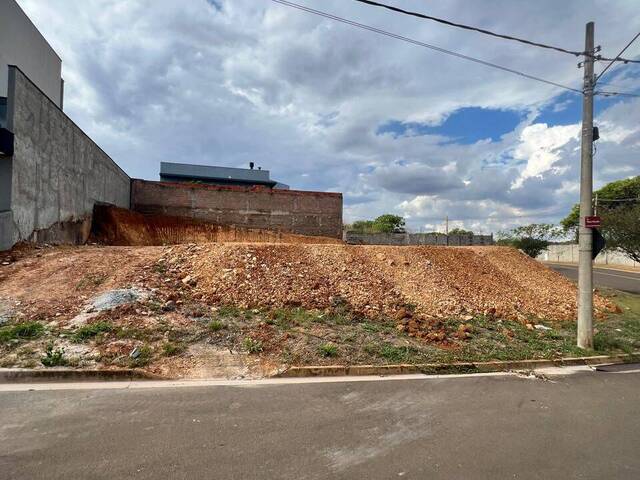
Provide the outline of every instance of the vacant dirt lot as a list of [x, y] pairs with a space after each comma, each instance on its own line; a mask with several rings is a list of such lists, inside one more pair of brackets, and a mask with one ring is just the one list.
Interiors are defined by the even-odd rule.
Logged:
[[[0, 365], [11, 366], [140, 367], [167, 376], [262, 375], [289, 364], [398, 362], [421, 358], [444, 358], [481, 331], [496, 328], [508, 343], [517, 329], [528, 335], [538, 323], [571, 325], [576, 313], [576, 287], [560, 275], [515, 250], [502, 247], [398, 247], [327, 244], [213, 243], [158, 247], [61, 247], [17, 250], [3, 259], [0, 269]], [[616, 308], [610, 301], [598, 296], [595, 303], [600, 317]]]

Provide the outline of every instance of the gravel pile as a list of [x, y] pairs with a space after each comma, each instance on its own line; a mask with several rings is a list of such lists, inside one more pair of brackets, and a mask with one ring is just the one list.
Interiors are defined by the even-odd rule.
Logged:
[[[481, 314], [524, 321], [533, 318], [556, 320], [570, 320], [576, 317], [576, 287], [563, 277], [518, 251], [505, 247], [452, 247], [418, 246], [414, 247], [278, 244], [207, 244], [203, 245], [181, 245], [167, 249], [160, 260], [204, 301], [214, 304], [228, 304], [246, 308], [297, 306], [322, 309], [343, 304], [359, 314], [372, 318], [383, 315], [398, 318], [398, 312], [408, 311], [423, 319], [440, 319]], [[603, 298], [596, 297], [596, 307], [600, 312], [613, 308]]]

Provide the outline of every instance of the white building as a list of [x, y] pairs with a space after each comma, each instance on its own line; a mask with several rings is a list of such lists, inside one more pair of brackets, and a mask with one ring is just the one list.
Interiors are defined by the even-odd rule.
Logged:
[[[8, 82], [8, 65], [15, 65], [48, 97], [59, 107], [63, 107], [63, 81], [61, 77], [61, 59], [40, 33], [15, 0], [0, 0], [0, 104], [4, 102], [7, 96]], [[3, 105], [0, 105], [0, 123], [2, 115]]]

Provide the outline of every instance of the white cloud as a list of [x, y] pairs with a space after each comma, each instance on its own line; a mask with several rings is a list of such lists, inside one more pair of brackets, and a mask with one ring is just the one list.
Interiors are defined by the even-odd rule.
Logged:
[[[409, 215], [412, 229], [438, 224], [444, 214], [473, 228], [498, 228], [524, 221], [559, 219], [577, 199], [576, 190], [567, 187], [578, 178], [576, 126], [534, 124], [535, 113], [547, 104], [557, 111], [568, 106], [555, 98], [561, 90], [265, 1], [241, 0], [219, 1], [221, 9], [204, 0], [177, 2], [170, 0], [47, 0], [18, 0], [63, 59], [66, 112], [132, 176], [157, 179], [160, 160], [241, 166], [253, 161], [272, 171], [273, 177], [296, 188], [345, 192], [345, 220], [370, 217], [389, 211]], [[640, 18], [636, 0], [617, 1], [615, 11], [603, 2], [579, 0], [548, 3], [504, 0], [430, 2], [405, 0], [403, 7], [575, 49], [581, 46], [586, 21], [597, 17], [597, 43], [611, 56], [633, 35]], [[341, 0], [299, 2], [361, 22], [576, 87], [581, 84], [581, 72], [575, 69], [575, 58], [432, 23]], [[379, 126], [392, 120], [438, 124], [457, 109], [470, 106], [521, 111], [527, 118], [498, 141], [459, 145], [437, 135], [398, 137], [375, 134]], [[626, 99], [600, 114], [601, 137], [596, 158], [596, 184], [638, 173], [640, 102]], [[638, 82], [621, 66], [611, 72], [609, 79], [631, 90]]]
[[521, 188], [525, 180], [532, 177], [538, 177], [546, 172], [561, 173], [566, 170], [554, 166], [563, 156], [563, 148], [578, 140], [581, 125], [556, 126], [550, 127], [545, 124], [534, 124], [524, 128], [520, 136], [520, 143], [514, 148], [513, 157], [517, 160], [522, 160], [527, 163], [517, 180], [513, 183], [512, 188]]

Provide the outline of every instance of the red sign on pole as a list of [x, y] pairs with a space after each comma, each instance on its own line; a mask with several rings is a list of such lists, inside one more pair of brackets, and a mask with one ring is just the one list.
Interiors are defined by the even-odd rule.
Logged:
[[588, 228], [597, 228], [601, 227], [601, 217], [597, 216], [586, 216], [585, 219], [585, 227]]

